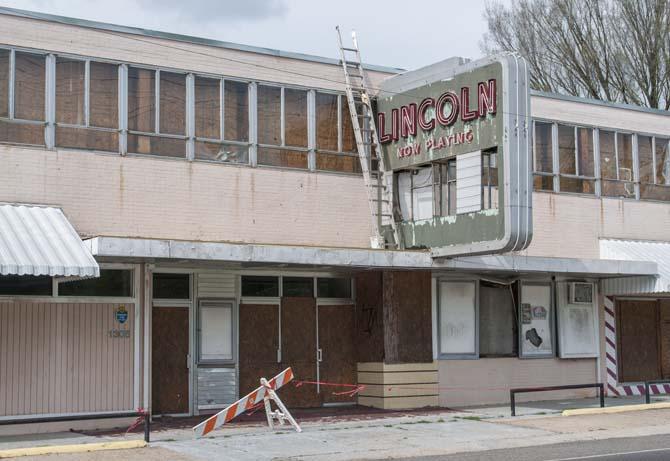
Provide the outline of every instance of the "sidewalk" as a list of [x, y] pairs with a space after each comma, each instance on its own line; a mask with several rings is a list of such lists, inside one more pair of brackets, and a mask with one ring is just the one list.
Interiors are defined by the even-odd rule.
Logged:
[[[456, 411], [440, 410], [436, 411], [360, 414], [347, 417], [334, 417], [298, 418], [304, 433], [295, 433], [289, 428], [273, 432], [261, 421], [233, 425], [215, 430], [210, 437], [195, 440], [189, 427], [166, 427], [153, 432], [151, 447], [133, 450], [97, 452], [94, 458], [102, 460], [130, 459], [181, 460], [216, 459], [252, 460], [293, 459], [304, 460], [315, 459], [336, 460], [393, 458], [450, 454], [504, 448], [510, 448], [576, 441], [663, 434], [670, 434], [670, 410], [651, 410], [610, 415], [596, 415], [565, 417], [559, 415], [563, 409], [598, 405], [597, 399], [524, 403], [517, 407], [518, 418], [509, 417], [509, 407], [496, 406], [462, 409]], [[73, 435], [75, 439], [99, 441], [125, 439], [125, 435], [108, 433], [103, 435]], [[608, 399], [607, 405], [638, 403], [640, 399]], [[12, 443], [46, 443], [43, 437], [38, 441], [16, 441]], [[0, 450], [6, 448], [6, 441], [0, 440]], [[51, 443], [58, 443], [58, 436], [52, 436]], [[34, 459], [64, 459], [48, 456]], [[71, 456], [66, 459], [89, 459], [84, 457]]]

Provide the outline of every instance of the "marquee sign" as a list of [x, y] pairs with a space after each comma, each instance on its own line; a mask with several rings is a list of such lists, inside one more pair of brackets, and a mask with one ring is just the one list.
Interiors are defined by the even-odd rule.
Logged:
[[[520, 250], [528, 246], [532, 234], [530, 153], [530, 103], [527, 66], [524, 59], [512, 54], [507, 54], [455, 65], [452, 59], [393, 77], [383, 82], [377, 98], [377, 131], [388, 169], [394, 172], [398, 198], [409, 197], [414, 208], [414, 185], [407, 190], [407, 175], [426, 171], [425, 167], [455, 159], [456, 182], [455, 209], [446, 214], [433, 205], [433, 216], [425, 216], [425, 197], [418, 200], [424, 203], [421, 213], [403, 211], [399, 227], [405, 248], [429, 248], [434, 257], [497, 253]], [[482, 189], [483, 159], [492, 159], [497, 176], [492, 188], [495, 199], [485, 204]]]

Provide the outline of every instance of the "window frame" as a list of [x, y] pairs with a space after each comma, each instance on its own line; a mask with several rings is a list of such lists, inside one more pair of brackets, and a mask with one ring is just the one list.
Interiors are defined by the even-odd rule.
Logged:
[[[436, 356], [438, 360], [472, 360], [479, 359], [479, 290], [480, 280], [477, 278], [465, 278], [437, 277], [435, 286], [436, 290], [436, 304], [437, 308], [436, 317], [437, 352]], [[441, 326], [443, 313], [442, 312], [441, 297], [442, 283], [471, 283], [474, 287], [474, 297], [473, 301], [474, 305], [474, 353], [460, 353], [442, 352], [442, 343]]]
[[[314, 150], [315, 156], [319, 154], [332, 155], [336, 155], [355, 158], [359, 162], [359, 156], [356, 145], [354, 148], [355, 150], [351, 152], [345, 151], [343, 147], [344, 141], [344, 130], [343, 113], [344, 109], [348, 114], [348, 102], [346, 94], [333, 90], [314, 88], [314, 94], [313, 101], [314, 107], [312, 111], [314, 122]], [[316, 97], [318, 93], [333, 95], [337, 96], [337, 150], [335, 151], [330, 149], [318, 148], [317, 139], [317, 122]], [[315, 157], [314, 170], [321, 172], [339, 174], [354, 175], [358, 176], [362, 173], [355, 173], [342, 171], [318, 169]], [[356, 144], [355, 137], [353, 142]]]
[[[544, 359], [557, 357], [557, 333], [556, 310], [556, 296], [555, 283], [552, 281], [526, 281], [520, 278], [519, 283], [518, 303], [517, 307], [518, 355], [518, 359]], [[523, 329], [522, 308], [524, 303], [523, 300], [523, 290], [524, 286], [548, 286], [550, 290], [549, 300], [549, 310], [548, 317], [549, 327], [551, 331], [551, 347], [552, 349], [550, 353], [534, 354], [528, 354], [524, 352], [523, 344], [524, 340]]]
[[[234, 298], [198, 298], [196, 313], [195, 337], [195, 349], [196, 355], [195, 360], [196, 366], [227, 365], [232, 365], [237, 363], [238, 355], [238, 323], [237, 300]], [[202, 317], [201, 310], [203, 303], [213, 303], [230, 304], [231, 314], [231, 359], [202, 359]]]

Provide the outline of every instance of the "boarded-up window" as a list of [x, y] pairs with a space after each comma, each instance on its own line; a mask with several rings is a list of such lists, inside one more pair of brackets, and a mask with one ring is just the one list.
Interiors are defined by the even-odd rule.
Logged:
[[94, 127], [113, 128], [118, 128], [118, 66], [114, 64], [95, 62], [90, 62], [90, 93], [89, 100], [90, 104], [89, 125]]
[[306, 148], [308, 144], [307, 125], [307, 92], [302, 90], [290, 89], [284, 89], [284, 96], [285, 102], [284, 106], [285, 128], [285, 144], [288, 146], [302, 147]]
[[15, 118], [20, 119], [41, 121], [45, 121], [45, 76], [46, 68], [44, 56], [19, 52], [15, 52], [15, 89], [14, 98]]
[[338, 96], [333, 94], [316, 93], [316, 123], [317, 127], [316, 138], [316, 145], [317, 149], [336, 151], [338, 150]]
[[0, 117], [7, 117], [9, 113], [9, 86], [10, 78], [9, 74], [10, 70], [10, 56], [11, 52], [8, 50], [0, 49]]
[[258, 88], [257, 100], [258, 126], [258, 143], [279, 146], [281, 145], [281, 88], [277, 87], [265, 86], [260, 85]]
[[186, 96], [186, 75], [164, 72], [160, 72], [160, 103], [159, 107], [160, 125], [160, 132], [164, 134], [185, 135]]
[[[601, 144], [601, 165], [605, 162], [607, 171], [603, 173], [603, 178], [608, 178], [612, 177], [613, 180], [604, 180], [602, 186], [602, 195], [606, 196], [623, 197], [635, 197], [632, 151], [632, 135], [618, 132], [614, 135], [615, 143], [611, 144], [610, 132], [601, 131], [600, 146]], [[605, 151], [606, 158], [603, 158], [603, 144], [605, 144]], [[603, 139], [603, 134], [606, 134], [605, 139]]]
[[562, 174], [576, 175], [575, 150], [575, 139], [574, 137], [575, 131], [573, 126], [558, 125], [558, 140], [559, 162], [559, 172]]
[[638, 140], [639, 174], [640, 183], [654, 183], [653, 164], [653, 138], [649, 136], [638, 135]]
[[155, 97], [155, 71], [146, 69], [130, 67], [128, 70], [128, 128], [131, 130], [151, 133], [155, 132], [155, 112], [156, 108]]
[[659, 379], [661, 378], [661, 369], [659, 357], [658, 331], [659, 323], [658, 306], [656, 300], [646, 301], [617, 301], [616, 308], [617, 320], [616, 324], [617, 328], [619, 377], [619, 382], [636, 382]]
[[344, 96], [340, 96], [341, 106], [341, 115], [342, 127], [341, 131], [342, 141], [342, 151], [347, 152], [356, 152], [356, 143], [350, 111], [347, 100]]
[[195, 136], [199, 138], [220, 139], [221, 135], [220, 126], [221, 107], [220, 106], [220, 80], [201, 77], [195, 77]]
[[308, 168], [308, 156], [307, 152], [301, 151], [295, 151], [286, 149], [272, 148], [267, 148], [263, 147], [257, 150], [258, 164], [263, 165], [280, 167], [306, 169]]
[[668, 138], [656, 138], [655, 148], [656, 178], [656, 184], [663, 185], [670, 185], [670, 144]]
[[600, 163], [601, 177], [604, 179], [617, 179], [617, 170], [614, 135], [614, 132], [604, 130], [600, 130], [599, 133], [600, 155]]
[[56, 122], [75, 125], [85, 125], [85, 79], [86, 65], [84, 61], [58, 57], [56, 63]]
[[226, 80], [224, 93], [225, 97], [224, 107], [225, 105], [225, 139], [235, 141], [248, 141], [249, 137], [248, 102], [248, 83]]

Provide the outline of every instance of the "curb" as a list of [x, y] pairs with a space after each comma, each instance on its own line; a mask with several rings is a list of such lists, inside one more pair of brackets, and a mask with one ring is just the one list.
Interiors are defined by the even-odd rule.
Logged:
[[36, 456], [52, 454], [62, 454], [81, 453], [108, 450], [130, 449], [146, 447], [147, 443], [143, 440], [134, 440], [130, 441], [120, 441], [97, 443], [89, 443], [66, 445], [56, 445], [0, 450], [0, 459], [28, 456]]
[[660, 402], [658, 403], [642, 404], [626, 405], [602, 408], [589, 408], [565, 410], [561, 413], [564, 416], [593, 415], [600, 414], [609, 414], [658, 409], [666, 409], [670, 408], [670, 402]]

